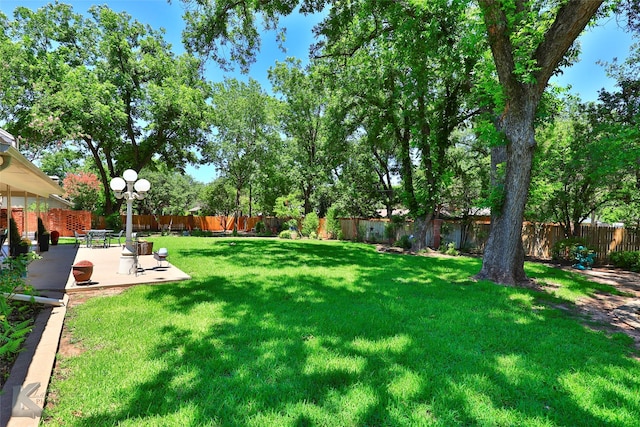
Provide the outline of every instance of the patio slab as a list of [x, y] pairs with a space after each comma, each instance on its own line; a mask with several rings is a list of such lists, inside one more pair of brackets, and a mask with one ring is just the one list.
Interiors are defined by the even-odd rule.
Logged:
[[[161, 267], [151, 254], [138, 256], [141, 269], [137, 275], [133, 274], [128, 275], [118, 274], [120, 259], [122, 248], [118, 246], [112, 246], [108, 248], [89, 248], [81, 247], [77, 249], [74, 264], [86, 259], [94, 265], [90, 284], [77, 284], [71, 271], [67, 271], [68, 277], [65, 288], [67, 293], [98, 288], [124, 286], [140, 284], [154, 284], [187, 280], [192, 278], [168, 262], [163, 262]], [[170, 261], [171, 252], [168, 257]]]
[[[111, 287], [123, 287], [142, 284], [160, 284], [190, 279], [191, 277], [169, 263], [164, 262], [161, 268], [152, 255], [139, 256], [139, 260], [142, 270], [138, 275], [118, 275], [121, 247], [117, 246], [106, 248], [76, 248], [72, 245], [50, 246], [49, 251], [40, 254], [42, 258], [33, 262], [29, 266], [26, 282], [38, 290], [41, 296], [63, 300], [63, 305], [59, 307], [46, 307], [39, 315], [31, 333], [25, 342], [24, 349], [20, 354], [0, 395], [0, 426], [17, 427], [37, 426], [41, 418], [38, 410], [12, 417], [13, 398], [18, 390], [26, 390], [35, 387], [34, 391], [24, 399], [42, 408], [44, 403], [51, 374], [53, 369], [69, 298], [66, 294]], [[89, 260], [94, 266], [91, 283], [87, 285], [77, 285], [72, 273], [72, 265], [82, 260]]]

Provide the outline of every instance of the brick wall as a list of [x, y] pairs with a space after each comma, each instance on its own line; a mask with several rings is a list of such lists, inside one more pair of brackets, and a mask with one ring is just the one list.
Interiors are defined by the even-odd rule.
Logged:
[[[41, 212], [41, 216], [46, 229], [50, 232], [54, 230], [59, 232], [60, 236], [73, 237], [76, 230], [85, 230], [91, 228], [91, 213], [87, 211], [77, 211], [58, 208], [53, 208], [46, 212]], [[23, 208], [13, 208], [12, 215], [19, 229], [21, 234], [24, 233], [24, 212]], [[30, 234], [37, 231], [37, 216], [35, 212], [27, 212], [28, 226], [28, 231]], [[3, 209], [0, 213], [0, 228], [4, 228], [8, 227], [7, 214], [7, 209]]]
[[87, 211], [79, 211], [55, 208], [49, 210], [48, 215], [48, 230], [51, 231], [55, 230], [59, 232], [61, 237], [74, 237], [74, 231], [79, 231], [91, 229], [91, 212]]

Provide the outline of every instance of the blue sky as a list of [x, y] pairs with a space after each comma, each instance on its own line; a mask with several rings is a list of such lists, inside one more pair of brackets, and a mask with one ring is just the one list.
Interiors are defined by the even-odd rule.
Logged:
[[[552, 82], [561, 85], [571, 85], [571, 91], [579, 95], [583, 101], [597, 100], [598, 89], [614, 90], [614, 82], [607, 77], [603, 67], [597, 64], [598, 60], [610, 62], [614, 58], [623, 59], [627, 56], [633, 40], [630, 34], [626, 34], [615, 18], [608, 18], [583, 34], [580, 38], [582, 49], [580, 62], [564, 70], [564, 74], [553, 78]], [[175, 52], [180, 53], [184, 51], [181, 41], [181, 33], [184, 27], [182, 19], [183, 7], [179, 0], [173, 0], [171, 5], [165, 0], [61, 0], [62, 3], [71, 4], [76, 12], [83, 13], [94, 4], [107, 4], [112, 10], [128, 12], [134, 19], [157, 28], [163, 27], [166, 32], [166, 40], [172, 44]], [[274, 34], [267, 34], [263, 37], [262, 48], [257, 61], [251, 68], [250, 76], [260, 82], [268, 91], [270, 87], [267, 76], [267, 71], [277, 60], [282, 61], [289, 55], [304, 59], [308, 58], [308, 49], [313, 40], [311, 29], [320, 18], [295, 15], [282, 20], [283, 24], [287, 29], [286, 53], [279, 50], [276, 44]], [[17, 5], [36, 9], [50, 2], [41, 0], [0, 0], [0, 10], [10, 17]], [[197, 180], [203, 182], [209, 182], [216, 176], [213, 166], [204, 166], [200, 168], [188, 167], [187, 172]], [[224, 75], [215, 64], [209, 62], [206, 74], [209, 81], [221, 81]], [[233, 76], [243, 79], [248, 77], [233, 72]]]

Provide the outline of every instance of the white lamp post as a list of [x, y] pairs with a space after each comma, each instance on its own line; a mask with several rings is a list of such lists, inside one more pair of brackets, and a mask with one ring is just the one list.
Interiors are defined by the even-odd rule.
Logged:
[[150, 183], [145, 179], [137, 180], [138, 175], [133, 169], [128, 169], [124, 171], [122, 178], [118, 177], [114, 178], [110, 181], [110, 188], [114, 191], [116, 198], [126, 200], [127, 204], [126, 225], [126, 242], [121, 255], [118, 274], [131, 274], [132, 270], [136, 268], [134, 255], [136, 250], [133, 246], [132, 235], [132, 204], [134, 200], [143, 200], [150, 187]]

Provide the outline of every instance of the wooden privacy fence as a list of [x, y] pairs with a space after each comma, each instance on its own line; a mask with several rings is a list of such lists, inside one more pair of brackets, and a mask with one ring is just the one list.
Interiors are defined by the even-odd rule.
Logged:
[[[596, 253], [596, 263], [605, 264], [609, 263], [609, 256], [611, 252], [632, 251], [640, 251], [640, 237], [637, 232], [623, 228], [615, 227], [604, 227], [583, 225], [578, 227], [578, 237], [583, 238], [587, 247]], [[551, 259], [553, 255], [552, 251], [555, 244], [565, 239], [563, 227], [551, 224], [540, 224], [524, 223], [523, 228], [523, 243], [526, 256], [543, 259]], [[490, 229], [490, 224], [474, 224], [468, 241], [483, 251]]]
[[[132, 225], [133, 231], [146, 231], [150, 232], [171, 231], [182, 231], [201, 230], [215, 232], [220, 232], [229, 231], [234, 229], [235, 219], [233, 216], [193, 216], [163, 215], [159, 216], [147, 215], [132, 215]], [[237, 230], [248, 232], [254, 229], [257, 222], [263, 221], [268, 228], [277, 232], [279, 227], [279, 222], [277, 218], [261, 217], [248, 217], [244, 216], [238, 218]], [[108, 228], [104, 217], [98, 216], [94, 216], [92, 222], [94, 228]], [[124, 229], [126, 222], [126, 216], [122, 215], [120, 219]]]
[[[596, 252], [598, 263], [605, 264], [609, 262], [609, 256], [611, 252], [640, 250], [640, 234], [624, 228], [584, 226], [578, 227], [578, 236], [584, 238], [588, 248]], [[445, 220], [442, 225], [440, 238], [441, 244], [454, 243], [457, 248], [469, 249], [479, 253], [483, 252], [490, 230], [490, 224], [485, 222], [474, 222], [466, 225], [459, 221], [453, 221]], [[524, 223], [522, 232], [525, 254], [529, 257], [544, 259], [551, 259], [554, 244], [564, 239], [564, 232], [561, 226], [550, 224], [542, 224]], [[389, 240], [385, 232], [389, 219], [340, 219], [344, 239], [351, 240], [362, 240], [372, 242], [385, 242]], [[396, 229], [394, 241], [404, 235], [410, 235], [414, 233], [412, 223], [406, 223]], [[426, 234], [426, 242], [428, 246], [433, 246], [434, 238], [434, 229], [429, 227]]]

